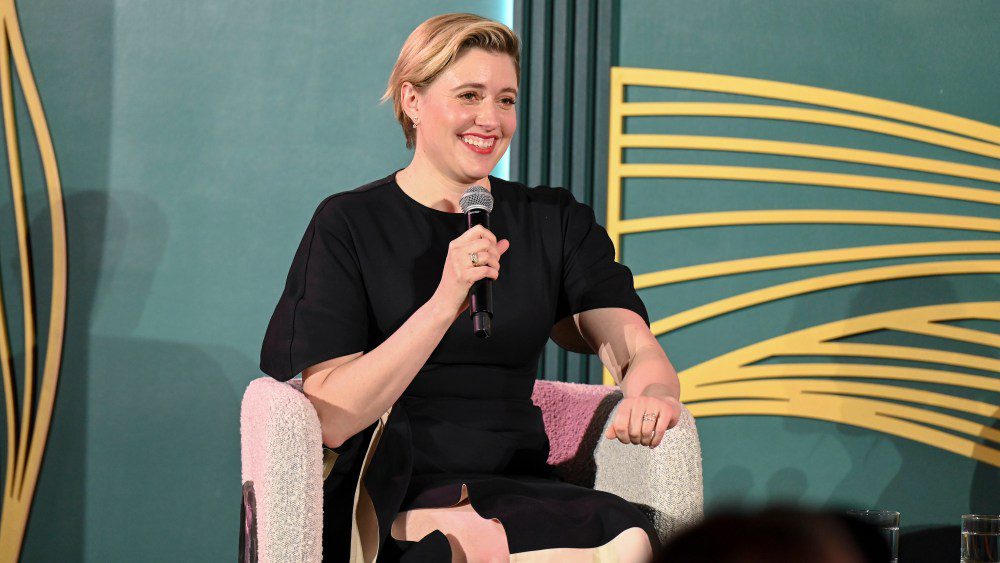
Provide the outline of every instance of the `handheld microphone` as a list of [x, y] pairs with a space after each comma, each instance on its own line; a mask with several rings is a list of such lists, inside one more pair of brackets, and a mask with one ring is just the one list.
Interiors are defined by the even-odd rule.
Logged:
[[[475, 282], [470, 290], [470, 314], [473, 324], [474, 335], [480, 338], [487, 338], [491, 336], [493, 311], [492, 302], [492, 278], [483, 278]], [[462, 210], [466, 215], [467, 230], [482, 224], [485, 228], [490, 229], [489, 215], [493, 208], [494, 201], [491, 193], [484, 187], [480, 185], [475, 185], [468, 188], [461, 197], [459, 202]]]

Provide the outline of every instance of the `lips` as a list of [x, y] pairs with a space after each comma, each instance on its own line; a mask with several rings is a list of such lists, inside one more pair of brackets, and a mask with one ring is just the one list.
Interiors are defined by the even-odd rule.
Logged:
[[479, 154], [491, 154], [498, 143], [498, 138], [491, 136], [485, 136], [473, 134], [467, 134], [458, 136], [463, 145], [467, 147], [471, 150]]

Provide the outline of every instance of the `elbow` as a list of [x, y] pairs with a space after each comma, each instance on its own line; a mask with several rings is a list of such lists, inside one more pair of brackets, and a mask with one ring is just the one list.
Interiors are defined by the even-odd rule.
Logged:
[[330, 448], [338, 448], [352, 435], [345, 432], [345, 422], [341, 416], [337, 416], [331, 410], [330, 405], [325, 404], [310, 397], [311, 401], [316, 409], [320, 425], [321, 437], [323, 445]]
[[332, 448], [337, 448], [343, 445], [353, 434], [346, 431], [346, 422], [342, 416], [334, 416], [328, 411], [324, 409], [317, 409], [320, 425], [322, 442], [325, 447]]
[[318, 417], [323, 445], [330, 448], [340, 447], [350, 437], [343, 432], [344, 422], [341, 416], [337, 416], [337, 408], [316, 393], [318, 387], [312, 387], [304, 384], [303, 389], [305, 395], [313, 406]]
[[329, 427], [329, 425], [324, 425], [321, 423], [323, 445], [329, 448], [334, 449], [341, 447], [346, 440], [346, 438], [340, 434], [332, 431]]

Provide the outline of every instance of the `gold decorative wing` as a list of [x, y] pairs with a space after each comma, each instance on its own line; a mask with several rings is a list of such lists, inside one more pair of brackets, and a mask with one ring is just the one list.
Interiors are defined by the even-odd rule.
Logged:
[[[626, 219], [621, 215], [625, 178], [697, 179], [744, 182], [747, 190], [762, 183], [906, 194], [996, 206], [1000, 203], [1000, 169], [906, 154], [771, 139], [669, 134], [630, 134], [625, 131], [625, 118], [641, 116], [706, 117], [805, 123], [879, 134], [961, 152], [994, 165], [1000, 158], [1000, 127], [893, 101], [808, 86], [757, 79], [681, 71], [615, 67], [611, 74], [607, 227], [620, 260], [622, 240], [627, 234], [740, 225], [825, 224], [906, 226], [990, 233], [982, 239], [871, 245], [760, 256], [693, 265], [635, 275], [636, 289], [770, 270], [898, 258], [921, 259], [917, 262], [856, 269], [792, 281], [715, 300], [651, 322], [652, 331], [657, 336], [735, 311], [825, 290], [882, 281], [934, 276], [1000, 274], [1000, 259], [939, 260], [933, 258], [1000, 254], [1000, 240], [989, 238], [1000, 231], [1000, 212], [979, 215], [846, 209], [777, 209], [716, 211]], [[771, 415], [810, 418], [854, 425], [911, 439], [1000, 467], [1000, 405], [1000, 361], [993, 357], [916, 347], [850, 342], [844, 339], [878, 330], [925, 335], [960, 343], [1000, 349], [999, 335], [954, 325], [961, 320], [1000, 321], [1000, 300], [906, 308], [846, 319], [785, 334], [723, 354], [681, 372], [682, 399], [696, 416]], [[886, 176], [794, 169], [709, 164], [625, 162], [624, 150], [637, 148], [767, 155], [876, 166], [891, 172]], [[660, 88], [726, 95], [740, 101], [626, 101], [626, 87]], [[869, 358], [869, 363], [773, 363], [796, 356]], [[994, 398], [987, 402], [961, 397], [963, 388]], [[975, 375], [941, 366], [978, 370], [995, 375]], [[925, 362], [928, 367], [902, 367], [899, 362]], [[931, 181], [914, 180], [915, 173], [932, 175]], [[605, 370], [604, 384], [614, 384]], [[918, 388], [933, 383], [935, 390]]]
[[[16, 231], [20, 273], [24, 345], [23, 401], [17, 401], [14, 367], [2, 290], [0, 286], [0, 362], [5, 400], [7, 456], [4, 477], [2, 514], [0, 518], [0, 561], [15, 561], [19, 558], [29, 513], [36, 486], [52, 416], [60, 367], [65, 325], [67, 276], [66, 230], [61, 186], [52, 142], [21, 34], [14, 0], [0, 0], [0, 92], [2, 96], [3, 118], [14, 213], [13, 227]], [[43, 168], [52, 233], [51, 263], [52, 273], [50, 315], [44, 360], [42, 364], [38, 399], [35, 398], [35, 381], [39, 370], [32, 256], [15, 112], [13, 85], [13, 69], [16, 74], [30, 118], [30, 126], [36, 140]], [[12, 225], [8, 217], [1, 217], [0, 228], [8, 228]]]

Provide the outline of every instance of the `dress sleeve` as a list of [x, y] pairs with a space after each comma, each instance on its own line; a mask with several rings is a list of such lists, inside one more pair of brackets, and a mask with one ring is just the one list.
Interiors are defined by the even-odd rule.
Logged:
[[590, 206], [577, 201], [570, 191], [564, 190], [566, 194], [563, 206], [563, 223], [564, 241], [563, 248], [562, 281], [559, 298], [557, 302], [556, 321], [561, 320], [570, 315], [595, 308], [616, 307], [632, 310], [641, 316], [649, 327], [650, 322], [646, 308], [635, 290], [632, 272], [628, 267], [615, 261], [613, 244], [605, 228], [597, 223], [594, 211]]
[[366, 350], [369, 321], [368, 299], [351, 235], [346, 220], [331, 198], [327, 198], [316, 210], [295, 253], [284, 288], [266, 330], [261, 351], [260, 367], [262, 371], [280, 381], [287, 381], [307, 367], [332, 358]]

